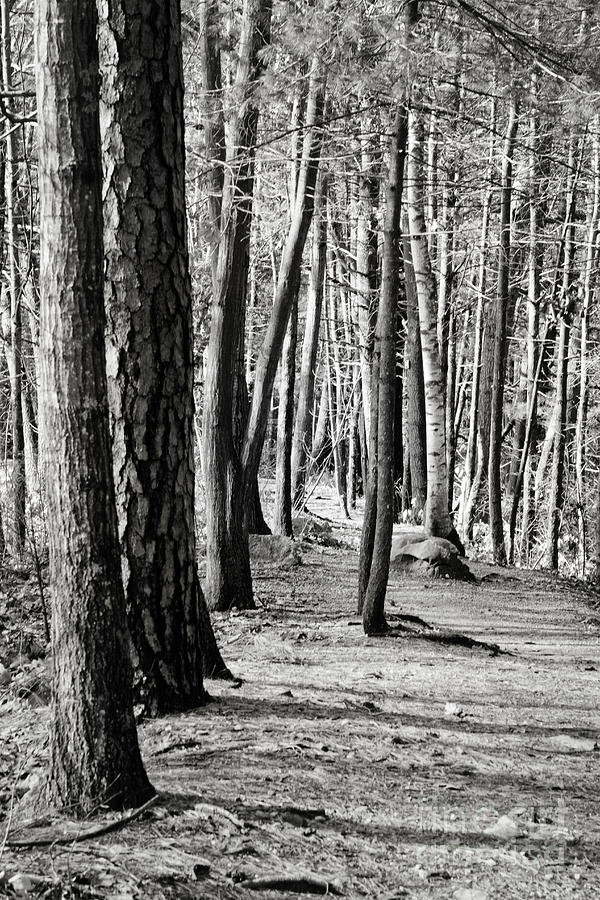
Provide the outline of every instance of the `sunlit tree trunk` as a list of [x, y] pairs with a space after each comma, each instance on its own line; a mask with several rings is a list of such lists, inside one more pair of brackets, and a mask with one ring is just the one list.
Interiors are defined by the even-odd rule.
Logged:
[[[205, 373], [203, 421], [203, 454], [206, 498], [207, 562], [206, 587], [210, 608], [225, 610], [234, 607], [254, 607], [247, 533], [244, 522], [245, 497], [250, 498], [258, 472], [257, 465], [246, 491], [239, 455], [242, 440], [240, 416], [247, 423], [247, 410], [241, 409], [244, 372], [243, 361], [243, 332], [249, 263], [249, 244], [254, 184], [254, 156], [258, 119], [254, 89], [263, 69], [261, 52], [270, 40], [271, 0], [245, 0], [236, 59], [235, 80], [228, 98], [236, 112], [229, 120], [227, 163], [221, 176], [212, 175], [212, 182], [222, 183], [222, 195], [212, 201], [213, 229], [219, 236], [217, 258], [213, 266], [213, 295], [211, 307], [211, 323]], [[206, 149], [217, 165], [223, 158], [223, 149], [217, 142], [224, 130], [223, 109], [214, 109], [211, 88], [218, 82], [214, 72], [218, 51], [210, 47], [204, 52], [207, 62], [204, 80], [207, 86], [206, 118], [212, 121], [209, 132], [214, 144]], [[216, 23], [210, 16], [212, 7], [205, 8], [206, 43], [214, 45]]]
[[[403, 188], [407, 135], [407, 110], [403, 105], [396, 109], [389, 155], [389, 168], [385, 194], [386, 200], [384, 226], [381, 293], [375, 335], [375, 354], [379, 360], [373, 371], [378, 370], [378, 380], [371, 385], [373, 392], [377, 391], [377, 471], [376, 518], [373, 539], [373, 545], [362, 609], [363, 627], [366, 634], [377, 634], [385, 631], [387, 627], [384, 611], [384, 604], [389, 572], [390, 553], [394, 516], [394, 418], [396, 383], [396, 328], [399, 282], [400, 208]], [[363, 528], [362, 542], [368, 538]]]
[[[12, 544], [17, 555], [23, 553], [26, 536], [26, 483], [23, 414], [23, 360], [21, 299], [22, 289], [19, 256], [19, 232], [17, 210], [20, 132], [14, 125], [10, 125], [5, 138], [6, 144], [4, 167], [4, 192], [6, 208], [5, 222], [6, 242], [8, 254], [8, 276], [6, 298], [2, 315], [2, 322], [5, 351], [10, 381], [12, 460], [11, 486], [13, 511], [12, 530]], [[2, 37], [2, 78], [4, 90], [10, 94], [12, 87], [12, 44], [10, 22], [10, 5], [8, 0], [0, 2]]]
[[299, 392], [292, 447], [292, 496], [295, 503], [300, 503], [306, 480], [308, 455], [312, 445], [312, 433], [311, 420], [314, 401], [315, 374], [317, 362], [318, 344], [323, 298], [323, 287], [326, 263], [327, 237], [327, 177], [322, 174], [317, 187], [313, 225], [313, 235], [310, 276], [305, 325], [302, 349]]
[[417, 522], [423, 522], [427, 493], [427, 465], [424, 386], [423, 377], [423, 364], [419, 323], [418, 298], [408, 228], [408, 221], [406, 217], [402, 242], [405, 279], [407, 330], [406, 338], [407, 350], [407, 362], [406, 383], [407, 405], [406, 435], [410, 470], [411, 502], [411, 512]]
[[273, 308], [256, 364], [253, 395], [241, 454], [243, 487], [242, 497], [247, 495], [248, 487], [257, 474], [268, 421], [268, 414], [275, 376], [293, 300], [297, 293], [301, 270], [301, 261], [314, 207], [316, 182], [319, 164], [322, 140], [322, 124], [325, 90], [325, 83], [319, 58], [315, 56], [312, 62], [308, 91], [305, 124], [305, 132], [294, 205], [290, 226], [283, 250]]
[[279, 385], [279, 403], [277, 433], [276, 470], [273, 521], [273, 533], [293, 536], [292, 519], [291, 470], [291, 452], [293, 425], [295, 370], [298, 318], [298, 295], [293, 298], [290, 316], [283, 346], [280, 365], [281, 369]]
[[575, 252], [575, 217], [577, 198], [577, 183], [580, 166], [576, 162], [576, 140], [572, 134], [569, 141], [566, 187], [566, 214], [564, 230], [562, 278], [559, 309], [559, 333], [556, 366], [555, 428], [552, 450], [552, 460], [550, 480], [547, 486], [548, 506], [548, 522], [546, 548], [546, 560], [549, 567], [554, 570], [558, 569], [558, 550], [565, 496], [565, 469], [567, 413], [567, 388], [570, 338], [572, 321], [574, 312], [576, 288], [573, 284], [573, 272]]
[[590, 370], [588, 357], [589, 349], [588, 343], [589, 323], [594, 291], [594, 275], [598, 262], [598, 252], [597, 245], [600, 209], [600, 117], [596, 116], [593, 121], [594, 125], [592, 141], [593, 189], [591, 208], [588, 221], [583, 279], [579, 358], [580, 374], [579, 397], [575, 434], [575, 463], [577, 502], [579, 533], [579, 544], [581, 556], [580, 573], [583, 578], [586, 573], [586, 542], [587, 522], [585, 494], [585, 470], [586, 454], [585, 449], [587, 417], [590, 389]]
[[503, 524], [501, 473], [502, 427], [507, 338], [507, 316], [510, 299], [509, 292], [511, 233], [511, 212], [513, 172], [513, 157], [518, 125], [516, 100], [512, 97], [504, 141], [500, 206], [500, 242], [498, 264], [498, 281], [494, 307], [494, 333], [488, 475], [488, 496], [493, 558], [496, 563], [505, 564], [507, 560]]
[[490, 119], [490, 140], [488, 156], [487, 184], [482, 201], [482, 219], [478, 252], [478, 269], [476, 285], [476, 305], [473, 342], [473, 362], [468, 434], [463, 478], [462, 482], [459, 519], [462, 538], [466, 541], [471, 538], [473, 523], [473, 512], [479, 493], [484, 470], [487, 466], [488, 442], [483, 442], [482, 437], [485, 430], [483, 423], [489, 424], [489, 416], [484, 416], [486, 403], [482, 403], [481, 390], [485, 328], [487, 273], [489, 258], [488, 240], [492, 199], [494, 191], [493, 179], [497, 109], [497, 102], [494, 97], [491, 102]]
[[409, 114], [408, 205], [412, 258], [417, 289], [424, 379], [427, 457], [427, 496], [425, 518], [425, 528], [429, 534], [450, 539], [463, 549], [449, 516], [446, 453], [444, 386], [440, 362], [437, 326], [437, 288], [429, 257], [423, 209], [423, 129], [415, 113]]

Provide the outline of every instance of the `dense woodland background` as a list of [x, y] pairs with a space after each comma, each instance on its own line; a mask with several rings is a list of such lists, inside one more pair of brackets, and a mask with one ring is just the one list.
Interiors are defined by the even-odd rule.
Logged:
[[[488, 421], [492, 392], [502, 390], [501, 491], [509, 558], [522, 564], [549, 564], [585, 576], [597, 556], [598, 480], [596, 325], [598, 203], [597, 32], [594, 3], [471, 5], [422, 3], [410, 48], [410, 100], [423, 140], [422, 190], [428, 248], [437, 285], [438, 322], [446, 411], [449, 506], [462, 539], [489, 548], [486, 480], [489, 452]], [[275, 382], [260, 475], [269, 476], [282, 466], [282, 433], [295, 414], [286, 409], [309, 376], [302, 358], [302, 341], [310, 328], [318, 334], [313, 384], [308, 389], [311, 427], [299, 436], [309, 453], [311, 474], [335, 470], [341, 503], [352, 508], [366, 481], [373, 332], [380, 288], [385, 181], [394, 106], [405, 90], [406, 40], [399, 10], [379, 3], [273, 7], [269, 34], [262, 34], [247, 75], [236, 73], [244, 18], [258, 12], [240, 4], [186, 6], [183, 15], [189, 243], [195, 302], [198, 423], [202, 413], [211, 300], [210, 266], [219, 238], [211, 212], [216, 168], [213, 122], [225, 130], [217, 151], [228, 158], [227, 166], [245, 166], [252, 214], [246, 260], [234, 260], [243, 270], [238, 312], [246, 381], [252, 393], [257, 355], [269, 320], [293, 210], [293, 167], [299, 165], [305, 133], [307, 93], [319, 82], [321, 103], [316, 206], [304, 253], [293, 260], [295, 284], [282, 373]], [[2, 395], [7, 483], [3, 498], [5, 542], [18, 553], [28, 539], [26, 507], [37, 486], [37, 343], [39, 290], [37, 168], [31, 4], [15, 3], [4, 14], [3, 65], [5, 130], [2, 152], [4, 390]], [[398, 515], [420, 519], [426, 495], [423, 389], [410, 269], [410, 247], [404, 241], [397, 309], [397, 403], [395, 465]], [[493, 339], [499, 292], [505, 292], [506, 351], [500, 373], [493, 374]], [[204, 39], [221, 58], [214, 88], [205, 83]], [[503, 234], [508, 242], [508, 283], [499, 289], [499, 252]], [[501, 214], [502, 189], [510, 191], [510, 233], [505, 235]], [[249, 127], [253, 145], [243, 144]]]
[[[64, 0], [41, 4], [32, 30], [33, 4], [2, 1], [1, 175], [3, 386], [0, 409], [6, 439], [0, 549], [7, 560], [31, 555], [39, 573], [49, 539], [54, 589], [54, 640], [74, 622], [62, 593], [90, 589], [84, 573], [102, 571], [102, 590], [115, 597], [116, 632], [121, 634], [126, 600], [139, 691], [153, 713], [203, 700], [202, 672], [228, 674], [213, 637], [207, 610], [254, 606], [247, 533], [267, 530], [260, 506], [261, 483], [275, 477], [274, 532], [293, 534], [292, 510], [304, 507], [320, 480], [333, 478], [342, 509], [349, 514], [363, 495], [365, 511], [358, 592], [367, 633], [381, 633], [393, 519], [424, 523], [426, 532], [505, 562], [596, 578], [600, 565], [600, 431], [598, 425], [598, 284], [600, 193], [600, 95], [597, 10], [594, 2], [334, 2], [283, 4], [267, 1], [135, 4], [131, 9]], [[57, 691], [54, 761], [73, 730], [85, 730], [85, 717], [69, 726]], [[150, 789], [132, 761], [125, 801], [144, 799]], [[77, 686], [75, 649], [58, 676], [65, 696]], [[196, 569], [196, 532], [206, 552], [205, 604]], [[106, 667], [113, 626], [105, 626], [106, 646], [95, 643], [95, 662]], [[89, 608], [78, 611], [90, 642], [104, 621], [91, 622]], [[65, 801], [72, 788], [55, 767], [54, 794]], [[114, 722], [134, 733], [126, 696]], [[38, 464], [38, 418], [45, 422]], [[196, 503], [194, 455], [200, 462]]]

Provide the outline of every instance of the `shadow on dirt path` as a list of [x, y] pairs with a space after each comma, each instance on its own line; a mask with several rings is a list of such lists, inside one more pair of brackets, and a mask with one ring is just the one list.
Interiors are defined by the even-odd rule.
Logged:
[[[140, 734], [150, 774], [162, 797], [145, 817], [116, 835], [77, 847], [28, 852], [28, 870], [69, 877], [72, 893], [43, 896], [239, 898], [253, 896], [244, 886], [245, 879], [306, 876], [316, 884], [331, 883], [347, 897], [392, 898], [595, 898], [600, 895], [600, 857], [598, 672], [600, 668], [599, 619], [580, 588], [538, 574], [473, 564], [477, 585], [392, 575], [387, 598], [387, 612], [412, 615], [512, 651], [510, 657], [412, 639], [365, 638], [356, 616], [357, 522], [333, 530], [343, 547], [304, 544], [302, 565], [290, 568], [262, 565], [254, 568], [258, 611], [216, 617], [215, 626], [228, 663], [245, 681], [236, 691], [224, 683], [208, 683], [215, 702], [196, 712], [143, 723]], [[258, 896], [293, 897], [297, 892], [263, 889]], [[9, 850], [5, 865], [25, 865], [24, 857]]]

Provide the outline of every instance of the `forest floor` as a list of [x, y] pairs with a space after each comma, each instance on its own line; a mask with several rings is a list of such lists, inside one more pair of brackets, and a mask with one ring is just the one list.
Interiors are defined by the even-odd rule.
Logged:
[[[0, 670], [0, 801], [5, 819], [0, 835], [0, 894], [59, 898], [287, 898], [327, 891], [347, 897], [391, 898], [598, 898], [600, 894], [600, 725], [598, 675], [600, 668], [600, 601], [580, 585], [542, 573], [470, 563], [479, 583], [391, 574], [386, 604], [387, 615], [414, 614], [441, 628], [499, 645], [503, 653], [432, 642], [417, 636], [366, 639], [355, 610], [360, 519], [344, 521], [324, 496], [310, 506], [332, 526], [319, 540], [302, 542], [302, 564], [260, 560], [253, 565], [258, 610], [214, 617], [216, 631], [228, 664], [243, 684], [208, 682], [213, 702], [196, 711], [140, 724], [142, 751], [159, 798], [142, 816], [108, 835], [18, 849], [2, 840], [19, 822], [10, 805], [37, 780], [44, 763], [48, 661], [35, 658], [40, 636], [34, 586], [15, 577], [2, 584], [0, 658], [20, 631], [21, 658], [3, 659], [11, 678]], [[58, 826], [50, 826], [49, 841], [59, 836]]]

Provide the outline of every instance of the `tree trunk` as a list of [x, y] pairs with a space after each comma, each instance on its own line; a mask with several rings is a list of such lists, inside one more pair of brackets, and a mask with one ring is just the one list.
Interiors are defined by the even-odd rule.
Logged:
[[295, 504], [300, 504], [306, 481], [308, 455], [312, 445], [312, 434], [311, 419], [314, 400], [315, 371], [316, 367], [322, 307], [327, 245], [327, 175], [322, 175], [317, 186], [313, 225], [313, 238], [309, 289], [301, 361], [299, 393], [292, 445], [292, 496]]
[[[375, 353], [378, 358], [378, 380], [373, 382], [373, 390], [378, 392], [377, 413], [377, 473], [376, 517], [372, 553], [362, 611], [364, 632], [369, 635], [385, 632], [387, 625], [384, 612], [384, 605], [389, 573], [390, 554], [394, 517], [394, 419], [396, 384], [396, 321], [399, 287], [399, 257], [400, 215], [407, 136], [407, 110], [403, 104], [396, 109], [390, 148], [384, 226], [381, 294], [375, 334]], [[363, 528], [362, 544], [368, 536]]]
[[498, 283], [495, 302], [492, 390], [491, 395], [490, 450], [488, 469], [488, 490], [491, 538], [494, 561], [503, 566], [507, 560], [502, 509], [501, 464], [503, 407], [507, 341], [506, 328], [509, 299], [512, 182], [513, 156], [518, 126], [516, 100], [512, 97], [503, 150], [502, 180], [500, 206], [500, 242], [498, 266]]
[[[6, 357], [10, 381], [12, 460], [11, 480], [13, 513], [13, 544], [15, 553], [20, 556], [24, 550], [26, 535], [26, 483], [23, 417], [23, 368], [22, 347], [21, 278], [19, 260], [19, 234], [17, 211], [19, 136], [13, 124], [7, 131], [4, 172], [5, 178], [4, 192], [6, 207], [5, 225], [8, 255], [8, 287], [5, 310], [2, 315]], [[0, 3], [2, 34], [2, 78], [4, 90], [9, 93], [12, 89], [12, 56], [9, 1], [4, 0]]]
[[560, 326], [556, 368], [555, 430], [554, 435], [550, 484], [548, 488], [548, 524], [546, 548], [547, 565], [554, 570], [558, 570], [558, 549], [564, 502], [564, 491], [567, 415], [567, 390], [570, 334], [575, 302], [576, 290], [573, 285], [573, 268], [575, 252], [575, 217], [577, 197], [577, 183], [580, 166], [575, 164], [575, 139], [572, 135], [569, 141], [566, 193], [566, 213], [564, 230], [562, 280], [559, 315], [560, 319]]
[[336, 488], [340, 509], [345, 518], [349, 518], [347, 499], [347, 465], [346, 454], [343, 382], [340, 360], [338, 334], [338, 311], [337, 292], [338, 276], [336, 272], [336, 263], [334, 254], [330, 252], [330, 263], [328, 301], [328, 313], [326, 317], [326, 357], [328, 361], [327, 372], [329, 400], [330, 432], [332, 436], [332, 450]]
[[377, 286], [378, 261], [377, 234], [375, 218], [379, 201], [379, 182], [376, 160], [371, 149], [370, 124], [364, 115], [361, 120], [362, 132], [360, 138], [360, 167], [358, 175], [358, 189], [356, 227], [356, 270], [355, 277], [356, 299], [356, 312], [363, 407], [367, 447], [369, 447], [371, 423], [371, 368], [373, 348], [373, 334], [375, 322], [375, 297]]
[[[473, 362], [468, 435], [463, 479], [461, 487], [460, 514], [460, 531], [464, 541], [471, 539], [473, 523], [473, 512], [477, 499], [484, 470], [487, 466], [489, 429], [489, 412], [485, 415], [487, 403], [482, 402], [482, 385], [483, 367], [485, 330], [484, 332], [488, 252], [488, 238], [492, 199], [494, 190], [493, 180], [497, 105], [496, 99], [492, 98], [490, 116], [490, 141], [488, 157], [488, 183], [482, 200], [482, 219], [479, 248], [478, 273], [476, 288], [477, 295], [473, 344]], [[488, 425], [487, 433], [485, 427], [486, 420]]]
[[444, 389], [440, 362], [437, 327], [437, 291], [428, 251], [423, 210], [423, 128], [412, 111], [409, 118], [408, 203], [412, 258], [417, 288], [424, 378], [427, 452], [427, 497], [425, 519], [425, 527], [428, 534], [451, 539], [464, 552], [449, 515], [446, 451]]
[[[203, 422], [203, 449], [206, 499], [207, 561], [206, 590], [211, 609], [254, 608], [247, 533], [244, 523], [245, 498], [250, 498], [258, 473], [258, 464], [245, 486], [239, 456], [242, 441], [240, 417], [247, 418], [247, 410], [241, 407], [244, 374], [243, 333], [249, 264], [249, 244], [254, 184], [254, 156], [258, 119], [254, 89], [263, 69], [261, 52], [270, 40], [271, 0], [245, 0], [237, 56], [237, 65], [231, 101], [239, 111], [229, 127], [226, 169], [222, 181], [222, 198], [220, 204], [214, 203], [212, 211], [217, 218], [211, 225], [220, 236], [217, 262], [213, 272], [213, 295], [205, 374]], [[208, 108], [206, 114], [216, 120], [211, 132], [213, 139], [221, 133], [223, 110]], [[210, 48], [205, 80], [210, 80], [216, 52]], [[222, 149], [214, 143], [206, 149], [217, 160], [222, 157]]]
[[580, 376], [579, 399], [575, 432], [575, 466], [579, 537], [578, 541], [581, 553], [580, 575], [585, 578], [586, 570], [586, 549], [587, 515], [585, 497], [585, 437], [590, 387], [590, 378], [588, 356], [589, 349], [588, 342], [589, 321], [593, 297], [593, 281], [598, 259], [597, 241], [600, 212], [600, 117], [596, 116], [594, 120], [593, 147], [593, 190], [591, 208], [588, 221], [583, 279], [582, 306], [580, 325]]
[[[199, 606], [204, 603], [198, 577], [195, 529], [194, 380], [192, 296], [187, 246], [183, 140], [183, 89], [179, 2], [175, 0], [142, 29], [142, 13], [130, 6], [119, 8], [99, 0], [103, 109], [102, 126], [104, 152], [104, 236], [106, 260], [107, 362], [117, 508], [123, 552], [123, 575], [134, 654], [137, 692], [148, 713], [155, 715], [203, 703], [203, 640], [212, 648], [211, 635], [202, 636]], [[144, 49], [151, 27], [162, 56], [149, 59]], [[211, 654], [204, 664], [206, 672], [225, 669], [223, 660]], [[162, 98], [157, 102], [157, 70]], [[149, 180], [154, 186], [152, 192], [145, 190]]]
[[281, 370], [279, 386], [279, 404], [277, 434], [276, 471], [273, 522], [273, 533], [293, 537], [292, 516], [291, 472], [291, 452], [293, 425], [294, 397], [298, 317], [298, 294], [292, 299], [292, 307], [282, 351], [280, 366]]
[[100, 150], [96, 5], [92, 0], [41, 0], [36, 5], [37, 91], [38, 109], [45, 111], [39, 122], [39, 162], [41, 265], [41, 434], [46, 473], [48, 527], [53, 608], [54, 673], [50, 731], [48, 801], [87, 814], [104, 803], [115, 809], [142, 803], [154, 793], [141, 762], [133, 713], [131, 673], [112, 472], [105, 365], [102, 206], [102, 174]]
[[254, 388], [248, 421], [241, 454], [243, 488], [241, 497], [247, 496], [248, 486], [257, 474], [268, 421], [268, 414], [276, 371], [294, 296], [297, 295], [303, 251], [314, 209], [315, 189], [322, 139], [322, 121], [325, 87], [320, 60], [315, 56], [312, 63], [307, 99], [306, 128], [294, 206], [290, 228], [283, 251], [273, 308], [256, 365]]
[[420, 333], [417, 289], [412, 261], [412, 255], [408, 230], [408, 220], [406, 220], [403, 237], [403, 258], [405, 277], [407, 316], [407, 365], [406, 382], [407, 404], [407, 442], [410, 465], [411, 502], [410, 510], [415, 522], [423, 522], [427, 493], [427, 461], [425, 415], [425, 400], [423, 374], [423, 364]]

